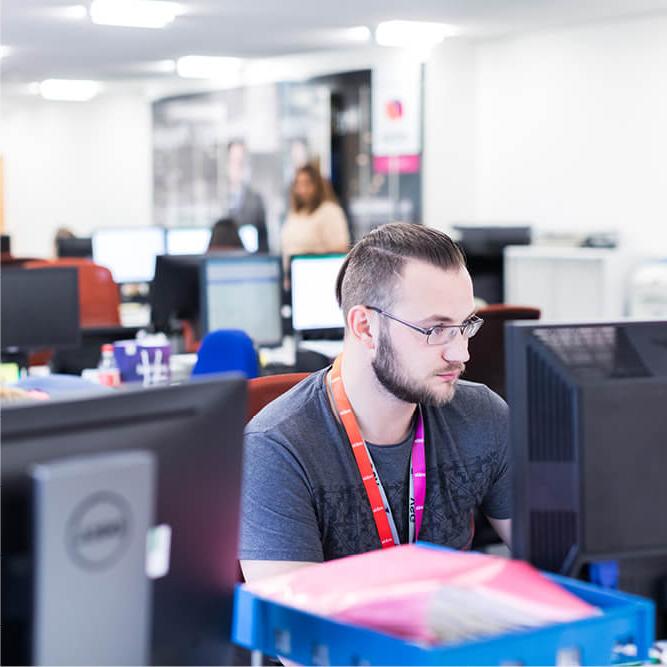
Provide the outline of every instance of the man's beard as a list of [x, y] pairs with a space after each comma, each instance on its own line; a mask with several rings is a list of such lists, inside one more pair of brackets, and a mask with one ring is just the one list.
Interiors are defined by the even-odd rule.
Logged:
[[[372, 367], [379, 382], [386, 390], [401, 401], [425, 405], [442, 406], [452, 400], [455, 392], [455, 383], [450, 384], [450, 391], [445, 394], [436, 392], [432, 390], [424, 384], [420, 385], [415, 381], [408, 378], [405, 372], [399, 366], [396, 360], [397, 356], [385, 328], [381, 326], [376, 356], [372, 363]], [[463, 371], [463, 364], [456, 364], [440, 372]]]

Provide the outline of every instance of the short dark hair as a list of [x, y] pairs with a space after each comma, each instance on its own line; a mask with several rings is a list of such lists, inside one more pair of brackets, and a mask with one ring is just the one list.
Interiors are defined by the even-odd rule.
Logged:
[[356, 305], [372, 305], [382, 308], [389, 308], [393, 302], [394, 293], [407, 259], [417, 259], [446, 270], [455, 270], [466, 266], [465, 257], [458, 245], [444, 232], [418, 224], [406, 223], [391, 223], [382, 225], [368, 233], [355, 244], [346, 258], [338, 274], [336, 286], [336, 298], [346, 318], [349, 310]]
[[209, 243], [209, 250], [222, 249], [238, 249], [242, 250], [244, 247], [238, 230], [238, 226], [235, 220], [230, 217], [224, 217], [215, 222], [213, 226]]

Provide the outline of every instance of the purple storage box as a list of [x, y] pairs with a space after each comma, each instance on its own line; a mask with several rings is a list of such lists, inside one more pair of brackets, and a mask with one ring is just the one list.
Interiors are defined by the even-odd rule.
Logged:
[[117, 341], [114, 345], [114, 356], [123, 382], [141, 382], [145, 385], [166, 384], [170, 378], [170, 355], [171, 351], [169, 343], [161, 340], [153, 340], [147, 339]]

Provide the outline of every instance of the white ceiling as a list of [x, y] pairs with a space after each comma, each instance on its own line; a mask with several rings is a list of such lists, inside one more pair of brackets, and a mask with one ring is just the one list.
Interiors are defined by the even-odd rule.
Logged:
[[91, 78], [111, 81], [156, 76], [176, 76], [172, 74], [159, 74], [159, 62], [189, 54], [230, 55], [252, 58], [323, 50], [348, 49], [360, 46], [345, 41], [335, 30], [364, 24], [373, 29], [379, 22], [393, 18], [447, 22], [459, 26], [465, 36], [483, 38], [521, 32], [633, 16], [667, 13], [667, 0], [180, 0], [187, 12], [164, 30], [96, 26], [86, 18], [72, 18], [72, 9], [78, 0], [4, 0], [2, 4], [0, 43], [12, 50], [2, 61], [3, 83], [26, 83], [47, 78]]

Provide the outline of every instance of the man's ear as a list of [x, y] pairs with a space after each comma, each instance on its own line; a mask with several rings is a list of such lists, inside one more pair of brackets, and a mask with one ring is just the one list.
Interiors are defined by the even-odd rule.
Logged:
[[371, 321], [372, 316], [370, 311], [363, 305], [356, 305], [349, 309], [347, 316], [347, 327], [352, 337], [361, 343], [369, 350], [375, 349], [376, 343], [376, 338]]

